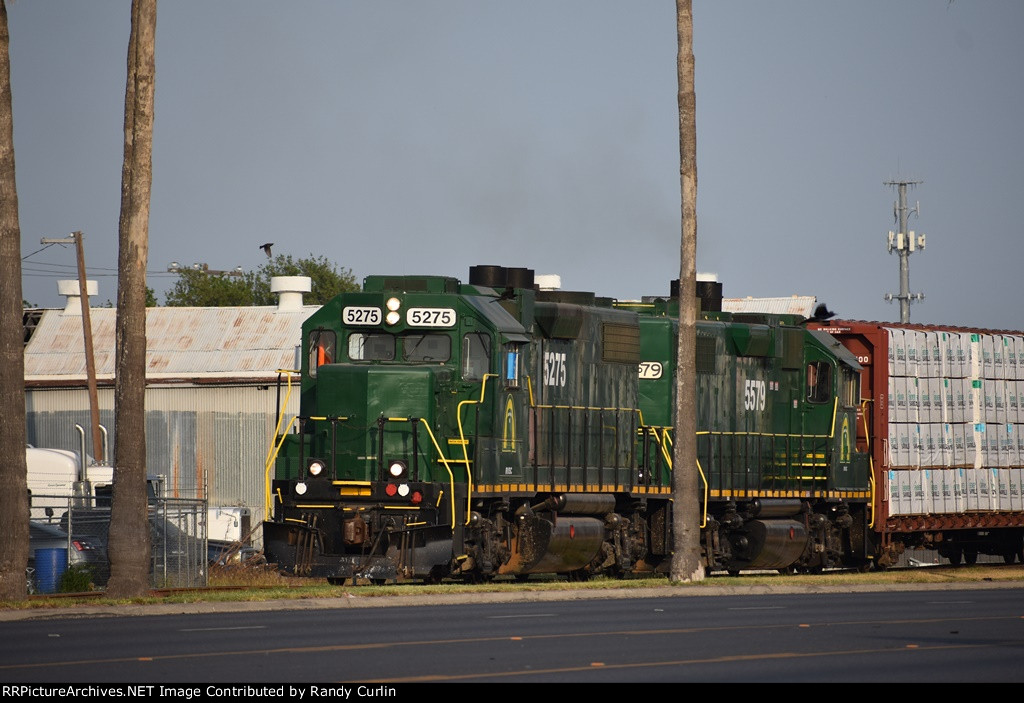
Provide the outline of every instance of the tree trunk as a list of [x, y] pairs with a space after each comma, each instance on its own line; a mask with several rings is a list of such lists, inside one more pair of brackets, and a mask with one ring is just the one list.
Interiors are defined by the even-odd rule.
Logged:
[[108, 547], [111, 569], [107, 592], [110, 597], [128, 597], [144, 595], [149, 589], [150, 537], [147, 508], [145, 418], [146, 324], [146, 269], [148, 257], [148, 226], [152, 169], [152, 138], [154, 109], [156, 0], [133, 0], [126, 86], [121, 210], [119, 224], [119, 247], [116, 340], [115, 420], [116, 425], [114, 487]]
[[0, 465], [0, 553], [0, 600], [22, 600], [27, 596], [26, 578], [29, 544], [29, 510], [26, 472], [26, 410], [24, 390], [24, 335], [20, 253], [20, 230], [15, 175], [8, 21], [5, 1], [0, 0], [0, 395], [5, 405], [0, 420], [0, 447], [4, 453]]
[[700, 483], [696, 465], [696, 387], [695, 360], [697, 307], [696, 288], [696, 208], [697, 192], [695, 94], [693, 42], [692, 0], [677, 0], [677, 19], [678, 53], [677, 57], [682, 217], [679, 290], [680, 298], [673, 484], [675, 498], [673, 516], [674, 550], [670, 574], [672, 581], [687, 582], [703, 580], [704, 567], [700, 557]]

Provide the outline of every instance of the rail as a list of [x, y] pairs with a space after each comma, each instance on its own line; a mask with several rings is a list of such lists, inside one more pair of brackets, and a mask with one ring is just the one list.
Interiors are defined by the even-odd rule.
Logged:
[[[874, 528], [875, 522], [875, 493], [876, 489], [873, 465], [873, 453], [869, 451], [868, 454], [869, 468], [868, 472], [869, 484], [869, 494], [868, 509], [870, 512], [869, 529]], [[868, 417], [867, 405], [873, 401], [873, 398], [864, 398], [861, 402], [861, 410], [864, 426], [865, 440], [870, 448], [870, 441]]]
[[280, 431], [292, 389], [291, 379], [293, 374], [299, 374], [297, 370], [278, 369], [278, 399], [280, 399], [280, 386], [282, 373], [286, 378], [286, 392], [284, 404], [279, 404], [277, 422], [274, 433], [274, 438], [270, 443], [264, 469], [265, 506], [268, 520], [272, 515], [273, 500], [270, 474], [288, 431], [298, 417], [294, 415], [285, 427], [285, 432]]
[[[437, 453], [440, 461], [448, 473], [451, 493], [451, 524], [453, 532], [456, 524], [455, 498], [456, 494], [454, 489], [455, 477], [448, 459], [442, 451], [434, 433], [427, 422], [422, 422], [422, 418], [412, 417], [384, 417], [380, 418], [382, 424], [381, 441], [383, 443], [383, 422], [407, 422], [411, 424], [414, 443], [412, 454], [414, 463], [414, 473], [418, 476], [418, 471], [415, 467], [417, 456], [415, 441], [418, 426], [423, 426], [426, 430]], [[467, 502], [467, 525], [469, 517], [469, 506]], [[379, 452], [379, 461], [383, 461], [383, 454]], [[467, 478], [469, 473], [467, 464]]]
[[[472, 483], [472, 475], [471, 466], [468, 454], [468, 441], [465, 436], [462, 418], [463, 405], [482, 405], [485, 399], [487, 380], [491, 378], [497, 378], [499, 374], [485, 373], [481, 380], [481, 387], [479, 400], [466, 399], [458, 403], [456, 417], [459, 434], [460, 443], [462, 447], [467, 480], [467, 495], [466, 524], [469, 524], [471, 513]], [[532, 387], [529, 395], [532, 401]], [[454, 511], [454, 492], [452, 500]]]
[[[703, 500], [701, 506], [701, 522], [700, 527], [703, 528], [707, 526], [707, 513], [709, 493], [710, 488], [707, 476], [700, 462], [699, 456], [695, 460], [696, 468], [703, 487]], [[665, 431], [666, 448], [675, 447], [668, 428], [663, 428]], [[673, 453], [669, 451], [666, 455], [669, 470], [672, 471], [673, 465], [672, 459]], [[642, 422], [642, 413], [640, 416]], [[697, 435], [702, 434], [698, 432]]]
[[806, 435], [782, 433], [698, 431], [698, 457], [703, 457], [707, 465], [729, 467], [715, 472], [719, 479], [717, 485], [710, 488], [726, 493], [754, 493], [763, 491], [812, 493], [828, 480], [829, 457], [831, 450], [831, 435]]

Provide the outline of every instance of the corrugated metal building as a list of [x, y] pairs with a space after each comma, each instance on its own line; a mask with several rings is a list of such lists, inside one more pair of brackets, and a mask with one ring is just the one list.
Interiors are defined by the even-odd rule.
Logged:
[[797, 314], [807, 318], [811, 317], [817, 303], [816, 296], [800, 296], [795, 295], [787, 297], [751, 298], [722, 298], [722, 311], [737, 313]]
[[[169, 497], [206, 498], [211, 507], [241, 506], [249, 509], [254, 526], [264, 514], [264, 465], [278, 416], [277, 371], [295, 368], [302, 322], [319, 307], [302, 305], [300, 293], [309, 291], [309, 279], [289, 277], [273, 280], [282, 299], [278, 307], [196, 308], [148, 308], [147, 313], [147, 358], [146, 431], [148, 471], [165, 477]], [[70, 296], [65, 310], [43, 310], [25, 347], [25, 370], [28, 442], [34, 446], [80, 450], [81, 436], [75, 425], [79, 424], [90, 438], [90, 412], [80, 297]], [[90, 308], [100, 421], [108, 429], [111, 460], [116, 433], [113, 421], [116, 309]], [[298, 412], [298, 393], [293, 391], [286, 410], [289, 417]]]

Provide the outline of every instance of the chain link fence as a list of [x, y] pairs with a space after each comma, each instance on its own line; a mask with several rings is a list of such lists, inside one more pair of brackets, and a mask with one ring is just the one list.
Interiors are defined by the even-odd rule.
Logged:
[[[110, 517], [109, 500], [73, 496], [33, 495], [31, 501], [30, 585], [38, 585], [39, 571], [45, 565], [35, 563], [36, 554], [52, 555], [52, 549], [66, 548], [65, 568], [88, 573], [91, 585], [98, 589], [104, 588], [110, 576], [110, 566], [107, 551]], [[147, 538], [150, 545], [150, 586], [157, 589], [205, 587], [208, 583], [209, 550], [207, 536], [207, 501], [199, 499], [151, 498], [148, 503], [149, 527]]]

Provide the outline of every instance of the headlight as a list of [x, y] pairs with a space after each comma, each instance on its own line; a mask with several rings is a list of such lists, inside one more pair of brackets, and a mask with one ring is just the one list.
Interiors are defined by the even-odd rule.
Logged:
[[309, 462], [308, 470], [309, 474], [314, 477], [320, 476], [324, 471], [326, 467], [323, 461], [318, 459], [314, 459]]
[[387, 313], [385, 320], [387, 324], [392, 326], [396, 324], [400, 321], [401, 317], [400, 312], [392, 311]]
[[307, 485], [303, 482], [297, 482], [294, 487], [295, 493], [300, 496], [304, 495], [307, 491]]
[[396, 460], [391, 462], [389, 465], [388, 470], [389, 475], [393, 478], [400, 478], [406, 473], [406, 465], [404, 462]]
[[395, 297], [387, 299], [386, 306], [389, 311], [397, 311], [401, 308], [401, 303], [399, 299]]

